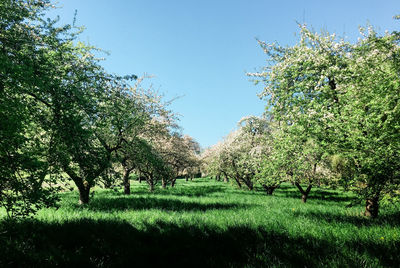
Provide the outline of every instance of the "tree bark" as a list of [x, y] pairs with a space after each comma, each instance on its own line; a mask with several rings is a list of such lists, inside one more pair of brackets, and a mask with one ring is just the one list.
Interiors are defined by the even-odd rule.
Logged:
[[165, 179], [163, 177], [162, 180], [162, 188], [165, 189], [166, 189], [167, 183]]
[[234, 178], [236, 182], [237, 183], [239, 188], [243, 187], [242, 186], [242, 185], [238, 179], [236, 178]]
[[131, 193], [130, 188], [130, 173], [132, 172], [133, 168], [129, 168], [129, 167], [127, 163], [127, 159], [125, 158], [121, 161], [124, 171], [123, 179], [124, 189], [124, 193], [125, 195], [129, 195]]
[[229, 182], [229, 178], [225, 175], [224, 176], [224, 182], [227, 183]]
[[149, 186], [149, 191], [152, 192], [154, 191], [154, 183], [153, 178], [148, 178], [148, 181], [147, 179]]
[[367, 198], [366, 201], [366, 205], [364, 215], [368, 217], [375, 218], [378, 216], [379, 208], [379, 199], [378, 197], [374, 197], [372, 198]]
[[[244, 184], [248, 187], [248, 189], [252, 191], [254, 188], [253, 182], [246, 176], [246, 177], [241, 180], [245, 183]], [[239, 181], [239, 178], [238, 179]]]
[[174, 179], [172, 179], [171, 183], [171, 187], [174, 187], [176, 182], [176, 176]]
[[90, 203], [89, 202], [89, 198], [90, 188], [91, 187], [82, 185], [78, 187], [79, 193], [79, 204], [82, 205]]
[[124, 188], [124, 193], [125, 195], [129, 195], [131, 193], [130, 188], [130, 174], [131, 170], [129, 169], [125, 169], [124, 172], [123, 180]]
[[312, 184], [309, 184], [306, 190], [304, 191], [300, 184], [296, 182], [295, 183], [296, 187], [298, 188], [302, 195], [302, 202], [305, 203], [306, 203], [307, 199], [312, 187]]
[[246, 181], [245, 183], [249, 190], [252, 191], [254, 188], [254, 186], [252, 182], [250, 181]]
[[275, 189], [279, 187], [277, 186], [268, 186], [264, 184], [262, 184], [263, 187], [267, 194], [268, 195], [272, 195]]
[[78, 189], [80, 197], [79, 198], [79, 204], [83, 205], [84, 204], [88, 204], [89, 202], [90, 184], [85, 180], [81, 177], [76, 175], [74, 171], [67, 165], [63, 166], [64, 171], [71, 177]]

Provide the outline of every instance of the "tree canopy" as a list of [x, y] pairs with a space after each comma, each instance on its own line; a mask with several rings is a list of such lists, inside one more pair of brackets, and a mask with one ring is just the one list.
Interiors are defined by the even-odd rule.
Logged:
[[[309, 151], [317, 163], [330, 155], [340, 155], [351, 168], [351, 174], [347, 174], [345, 181], [366, 200], [366, 215], [377, 216], [379, 200], [386, 194], [393, 194], [399, 183], [400, 122], [399, 97], [400, 93], [399, 80], [399, 33], [387, 33], [381, 36], [371, 27], [361, 30], [362, 36], [355, 45], [328, 33], [316, 34], [301, 24], [299, 42], [291, 47], [282, 47], [274, 43], [270, 44], [259, 41], [268, 58], [268, 64], [261, 72], [249, 74], [266, 85], [261, 95], [268, 103], [267, 108], [281, 125], [286, 138], [300, 145], [295, 151], [300, 152]], [[311, 166], [305, 169], [311, 170]]]
[[[83, 29], [69, 25], [58, 26], [57, 20], [46, 19], [45, 14], [52, 6], [49, 1], [21, 1], [7, 0], [0, 3], [0, 121], [0, 157], [3, 167], [0, 174], [0, 204], [8, 210], [10, 216], [27, 215], [44, 206], [54, 205], [57, 198], [53, 193], [57, 190], [54, 186], [64, 179], [72, 180], [80, 192], [80, 203], [84, 204], [89, 202], [90, 190], [110, 169], [118, 170], [117, 163], [123, 166], [124, 171], [136, 169], [156, 171], [159, 178], [168, 180], [172, 175], [172, 165], [158, 143], [150, 138], [155, 133], [164, 137], [165, 144], [175, 137], [172, 130], [176, 126], [174, 116], [160, 96], [150, 88], [144, 89], [135, 75], [122, 76], [106, 72], [97, 57], [99, 49], [76, 40]], [[180, 170], [185, 168], [189, 165], [179, 162]]]

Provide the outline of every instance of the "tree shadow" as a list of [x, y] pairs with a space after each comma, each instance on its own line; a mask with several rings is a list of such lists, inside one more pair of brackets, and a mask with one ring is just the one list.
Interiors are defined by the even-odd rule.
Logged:
[[309, 211], [305, 212], [297, 211], [296, 210], [295, 215], [329, 223], [346, 223], [354, 225], [358, 227], [367, 226], [381, 226], [400, 227], [400, 211], [389, 211], [381, 212], [378, 218], [374, 219], [358, 215], [335, 214], [327, 212]]
[[[313, 187], [309, 195], [308, 200], [321, 201], [316, 203], [330, 202], [341, 203], [346, 202], [350, 202], [354, 200], [354, 197], [346, 195], [345, 194], [328, 189]], [[301, 199], [301, 193], [296, 187], [287, 185], [281, 185], [274, 193], [275, 196], [279, 196], [289, 198]]]
[[278, 232], [261, 228], [251, 228], [247, 226], [238, 226], [220, 230], [207, 226], [197, 226], [188, 224], [180, 225], [159, 221], [152, 224], [147, 224], [140, 230], [125, 221], [81, 219], [62, 223], [46, 223], [34, 220], [28, 220], [10, 223], [0, 221], [0, 255], [0, 267], [32, 267], [67, 266], [76, 265], [80, 267], [161, 267], [165, 266], [178, 267], [252, 267], [284, 266], [307, 267], [332, 266], [357, 267], [369, 265], [364, 258], [366, 253], [370, 257], [379, 259], [379, 265], [390, 266], [396, 266], [400, 262], [400, 258], [396, 248], [400, 247], [400, 242], [396, 242], [394, 247], [372, 242], [365, 244], [350, 241], [339, 249], [334, 243], [325, 240], [308, 237], [293, 237], [284, 232]]
[[[144, 184], [140, 184], [131, 186], [131, 193], [134, 195], [147, 195], [151, 194], [154, 195], [177, 196], [200, 197], [207, 196], [211, 195], [215, 193], [224, 193], [228, 187], [225, 185], [180, 185], [173, 187], [169, 186], [165, 189], [160, 188], [156, 187], [154, 191], [150, 193], [147, 184], [143, 183]], [[114, 188], [113, 187], [114, 191], [109, 191], [108, 194], [118, 195], [122, 193], [123, 186], [119, 186]], [[189, 184], [195, 183], [194, 181]], [[204, 182], [199, 181], [203, 184]]]
[[[158, 209], [166, 211], [204, 211], [216, 209], [223, 210], [245, 208], [250, 205], [246, 205], [233, 203], [210, 203], [188, 202], [175, 199], [159, 198], [149, 195], [145, 197], [132, 195], [128, 196], [123, 196], [119, 195], [114, 197], [102, 197], [94, 198], [87, 206], [88, 209], [96, 211], [104, 211], [127, 210], [137, 210]], [[73, 205], [79, 208], [79, 205], [75, 204]]]
[[[308, 200], [316, 203], [323, 204], [327, 202], [342, 203], [354, 201], [354, 197], [348, 196], [342, 193], [333, 191], [333, 190], [314, 187], [311, 191], [309, 195]], [[290, 185], [282, 185], [274, 191], [272, 196], [297, 199], [301, 201], [301, 194], [299, 190], [295, 187]], [[271, 195], [266, 194], [265, 190], [261, 187], [256, 186], [253, 190], [243, 189], [235, 189], [235, 194], [246, 195], [256, 195], [258, 196], [263, 195], [267, 197]]]
[[179, 196], [198, 197], [208, 196], [216, 193], [223, 193], [226, 189], [226, 187], [218, 185], [212, 185], [206, 186], [202, 185], [200, 186], [196, 186], [186, 187], [184, 186], [165, 189], [157, 189], [156, 193], [157, 195], [174, 196]]
[[239, 188], [234, 190], [234, 194], [244, 195], [259, 196], [264, 196], [262, 195], [268, 196], [264, 190], [256, 188], [252, 190], [247, 189], [243, 189]]

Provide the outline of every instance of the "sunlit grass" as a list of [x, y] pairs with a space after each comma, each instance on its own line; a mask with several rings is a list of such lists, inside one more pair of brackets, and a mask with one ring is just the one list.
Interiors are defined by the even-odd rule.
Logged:
[[[90, 204], [84, 207], [78, 206], [78, 192], [63, 192], [59, 209], [42, 209], [34, 219], [10, 224], [4, 221], [0, 226], [0, 238], [5, 242], [0, 247], [3, 258], [0, 263], [5, 265], [44, 264], [70, 264], [83, 261], [93, 266], [127, 265], [132, 263], [148, 265], [207, 266], [341, 266], [394, 266], [400, 264], [400, 257], [397, 250], [400, 246], [400, 212], [393, 208], [383, 208], [379, 219], [371, 220], [362, 216], [363, 207], [359, 206], [347, 207], [352, 198], [352, 194], [319, 188], [313, 189], [306, 204], [302, 204], [297, 190], [289, 184], [282, 185], [273, 196], [267, 196], [261, 191], [252, 192], [235, 188], [228, 184], [202, 179], [187, 182], [179, 180], [176, 188], [157, 189], [155, 193], [149, 193], [145, 183], [132, 182], [132, 195], [124, 196], [121, 189], [116, 191], [96, 189]], [[46, 243], [48, 247], [42, 247], [40, 243]]]

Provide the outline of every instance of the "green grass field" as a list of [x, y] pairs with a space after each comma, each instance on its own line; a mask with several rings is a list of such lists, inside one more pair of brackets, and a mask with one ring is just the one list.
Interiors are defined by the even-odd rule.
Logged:
[[43, 209], [32, 219], [9, 222], [4, 217], [0, 222], [0, 266], [24, 267], [29, 266], [41, 267], [54, 266], [86, 265], [90, 267], [128, 266], [229, 267], [267, 267], [271, 266], [322, 267], [400, 267], [400, 211], [394, 208], [383, 207], [379, 218], [373, 221], [362, 216], [363, 206], [345, 207], [352, 199], [351, 194], [314, 187], [306, 204], [302, 204], [297, 190], [289, 184], [282, 185], [272, 196], [267, 196], [261, 191], [252, 192], [238, 189], [225, 183], [212, 181], [203, 178], [187, 182], [179, 180], [176, 187], [149, 193], [146, 184], [132, 183], [132, 196], [124, 196], [122, 191], [104, 190], [97, 189], [89, 205], [81, 208], [77, 203], [78, 192], [62, 193], [60, 209]]

